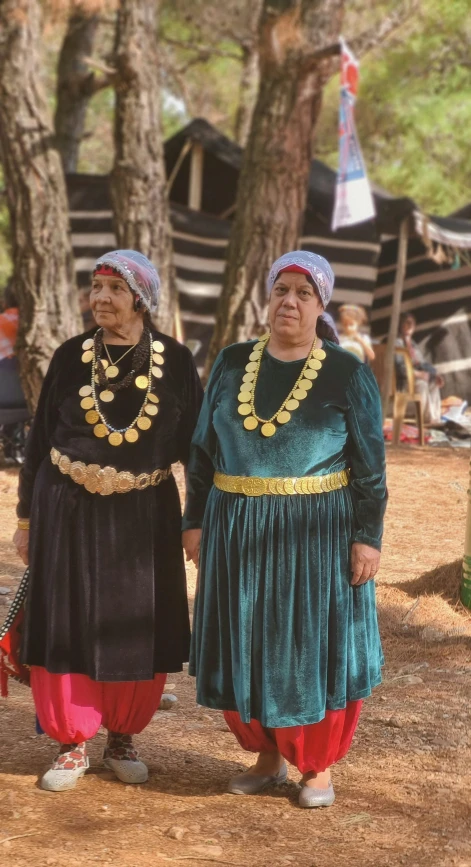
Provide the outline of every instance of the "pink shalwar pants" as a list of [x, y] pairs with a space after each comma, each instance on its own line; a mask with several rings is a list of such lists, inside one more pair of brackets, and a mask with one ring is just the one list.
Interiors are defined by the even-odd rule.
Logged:
[[271, 729], [265, 728], [254, 718], [250, 723], [243, 723], [238, 713], [231, 711], [223, 713], [227, 724], [244, 750], [252, 752], [269, 751], [279, 751], [286, 761], [295, 766], [304, 774], [310, 772], [321, 773], [346, 755], [350, 747], [359, 718], [362, 705], [362, 700], [348, 702], [344, 709], [335, 711], [327, 710], [323, 720], [314, 724]]
[[152, 681], [106, 682], [97, 682], [81, 674], [53, 674], [41, 667], [31, 666], [31, 685], [37, 714], [41, 727], [48, 736], [62, 744], [80, 743], [94, 737], [101, 725], [110, 731], [122, 734], [138, 734], [146, 727], [159, 706], [166, 680], [166, 673], [157, 673]]

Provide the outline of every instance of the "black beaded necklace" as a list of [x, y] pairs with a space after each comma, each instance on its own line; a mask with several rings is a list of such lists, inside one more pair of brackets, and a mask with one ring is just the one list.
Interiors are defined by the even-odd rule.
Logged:
[[144, 363], [148, 359], [150, 340], [150, 329], [145, 325], [140, 339], [135, 348], [132, 357], [132, 368], [126, 376], [121, 381], [113, 383], [107, 378], [105, 367], [102, 362], [101, 355], [103, 348], [103, 330], [102, 328], [97, 331], [94, 338], [95, 346], [95, 356], [97, 360], [96, 372], [99, 382], [100, 387], [105, 387], [114, 394], [131, 386], [135, 373], [141, 369]]

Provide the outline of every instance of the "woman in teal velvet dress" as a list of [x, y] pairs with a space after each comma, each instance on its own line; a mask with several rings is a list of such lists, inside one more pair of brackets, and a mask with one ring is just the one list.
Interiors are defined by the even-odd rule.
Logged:
[[369, 367], [338, 346], [334, 333], [321, 317], [333, 291], [334, 274], [325, 259], [312, 253], [297, 250], [276, 260], [268, 277], [270, 333], [257, 341], [229, 346], [220, 353], [213, 368], [191, 449], [183, 539], [187, 556], [199, 564], [199, 583], [195, 607], [190, 672], [196, 675], [198, 703], [224, 712], [226, 721], [244, 749], [259, 753], [256, 765], [229, 782], [229, 792], [250, 795], [287, 779], [286, 759], [302, 773], [301, 807], [329, 806], [335, 799], [329, 768], [347, 753], [358, 721], [362, 701], [380, 681], [383, 660], [377, 623], [374, 580], [379, 565], [383, 518], [387, 498], [380, 401], [376, 383]]

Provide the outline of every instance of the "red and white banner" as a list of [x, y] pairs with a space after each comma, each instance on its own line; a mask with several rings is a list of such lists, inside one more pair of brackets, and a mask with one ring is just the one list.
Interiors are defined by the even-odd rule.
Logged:
[[365, 168], [354, 120], [354, 109], [359, 85], [359, 64], [343, 39], [341, 39], [341, 70], [339, 124], [339, 167], [332, 224], [332, 229], [363, 222], [374, 217], [376, 212]]

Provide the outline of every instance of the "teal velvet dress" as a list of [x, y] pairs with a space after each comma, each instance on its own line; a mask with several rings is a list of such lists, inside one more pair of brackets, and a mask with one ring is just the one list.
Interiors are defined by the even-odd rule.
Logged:
[[[258, 430], [247, 432], [238, 411], [238, 394], [252, 344], [237, 344], [222, 350], [214, 366], [191, 447], [184, 529], [202, 527], [198, 591], [195, 602], [190, 670], [197, 678], [197, 702], [213, 709], [238, 711], [244, 723], [256, 718], [264, 727], [277, 728], [316, 723], [324, 718], [326, 710], [340, 710], [350, 701], [364, 699], [381, 680], [382, 653], [377, 621], [374, 581], [352, 588], [350, 560], [352, 542], [359, 541], [380, 549], [387, 494], [380, 400], [375, 379], [367, 365], [333, 343], [324, 340], [326, 357], [311, 390], [286, 425], [279, 425], [273, 438], [264, 438]], [[224, 492], [212, 486], [214, 472], [243, 476], [290, 477], [327, 474], [350, 467], [350, 486], [329, 493], [251, 496]], [[304, 361], [282, 362], [264, 352], [255, 395], [255, 407], [259, 416], [268, 418], [277, 411], [301, 372]]]

